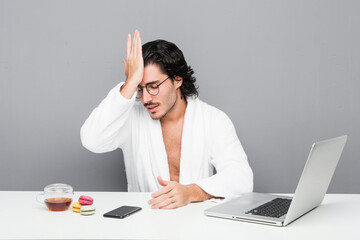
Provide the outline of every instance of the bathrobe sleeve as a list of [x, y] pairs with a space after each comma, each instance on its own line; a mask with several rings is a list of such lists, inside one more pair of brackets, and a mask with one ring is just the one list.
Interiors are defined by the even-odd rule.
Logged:
[[136, 94], [135, 92], [131, 99], [127, 99], [122, 96], [120, 92], [120, 88], [125, 82], [121, 82], [111, 90], [98, 106], [91, 113], [81, 128], [80, 134], [82, 145], [89, 150], [95, 153], [100, 153], [112, 151], [119, 147], [126, 142], [125, 140], [130, 136], [131, 126], [131, 112], [135, 103]]
[[233, 124], [227, 115], [221, 111], [217, 109], [217, 112], [211, 117], [213, 120], [210, 127], [211, 137], [211, 163], [216, 169], [217, 173], [210, 177], [201, 180], [195, 183], [199, 186], [207, 193], [216, 197], [224, 197], [226, 198], [235, 196], [244, 193], [253, 191], [253, 173], [248, 163], [247, 157], [241, 144], [238, 138]]

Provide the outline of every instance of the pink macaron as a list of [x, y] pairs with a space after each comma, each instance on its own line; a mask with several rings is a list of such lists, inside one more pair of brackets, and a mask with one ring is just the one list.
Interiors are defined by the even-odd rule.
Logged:
[[79, 197], [79, 203], [83, 205], [92, 205], [94, 200], [93, 199], [92, 197], [83, 195]]

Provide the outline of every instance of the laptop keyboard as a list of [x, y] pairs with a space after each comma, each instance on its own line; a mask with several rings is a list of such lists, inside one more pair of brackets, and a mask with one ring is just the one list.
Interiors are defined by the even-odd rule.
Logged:
[[278, 218], [282, 216], [287, 213], [288, 210], [291, 203], [291, 199], [277, 198], [257, 207], [245, 213], [248, 214], [257, 215], [261, 216], [265, 216], [269, 217]]

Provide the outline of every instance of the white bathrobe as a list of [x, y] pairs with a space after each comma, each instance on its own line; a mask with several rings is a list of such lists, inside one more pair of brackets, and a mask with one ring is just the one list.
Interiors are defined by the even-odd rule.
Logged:
[[[168, 161], [161, 128], [160, 120], [153, 120], [147, 110], [140, 101], [136, 101], [136, 92], [131, 99], [124, 98], [119, 91], [123, 81], [113, 88], [99, 106], [94, 109], [82, 127], [80, 133], [83, 146], [89, 150], [96, 153], [110, 152], [120, 147], [123, 151], [128, 185], [128, 191], [154, 192], [163, 187], [156, 180], [159, 175], [165, 180], [170, 180]], [[206, 192], [214, 196], [227, 198], [253, 190], [253, 174], [248, 162], [247, 157], [238, 138], [234, 127], [231, 121], [225, 113], [214, 107], [209, 105], [194, 97], [189, 97], [185, 114], [181, 144], [180, 175], [179, 184], [196, 184]], [[214, 175], [214, 166], [217, 172]]]

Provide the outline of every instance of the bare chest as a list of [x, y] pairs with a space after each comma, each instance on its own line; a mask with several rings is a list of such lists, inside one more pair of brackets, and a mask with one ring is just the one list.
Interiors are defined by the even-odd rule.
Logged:
[[170, 180], [179, 182], [180, 167], [181, 149], [182, 127], [183, 123], [171, 126], [164, 126], [162, 129], [164, 144], [166, 149], [168, 161], [170, 177]]

